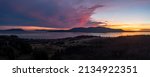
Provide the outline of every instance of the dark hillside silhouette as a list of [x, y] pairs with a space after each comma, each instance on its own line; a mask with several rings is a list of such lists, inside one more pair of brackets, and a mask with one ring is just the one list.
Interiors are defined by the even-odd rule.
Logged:
[[33, 50], [32, 46], [23, 39], [21, 39], [16, 36], [0, 36], [0, 59], [12, 60], [29, 59], [39, 59], [37, 60], [42, 59], [47, 59], [47, 58], [44, 52], [39, 50], [38, 51], [34, 50]]
[[16, 59], [21, 56], [30, 54], [32, 51], [32, 49], [30, 45], [22, 40], [23, 39], [20, 39], [16, 36], [8, 36], [10, 37], [6, 36], [0, 36], [0, 58], [7, 59]]
[[[91, 39], [85, 39], [79, 42], [79, 44], [75, 43], [77, 44], [71, 45], [74, 43], [67, 44], [70, 46], [66, 46], [66, 48], [60, 52], [57, 52], [52, 58], [52, 59], [73, 60], [106, 60], [137, 60], [150, 59], [150, 44], [149, 46], [150, 40], [150, 36], [130, 36], [126, 37], [110, 38], [95, 37], [91, 37]], [[75, 40], [78, 41], [80, 40]]]
[[5, 60], [3, 59], [10, 60], [22, 60], [20, 59], [27, 60], [48, 60], [46, 59], [53, 60], [150, 60], [150, 44], [149, 46], [150, 40], [150, 36], [134, 36], [118, 37], [112, 38], [106, 37], [86, 36], [81, 36], [69, 38], [59, 39], [49, 39], [45, 40], [37, 39], [21, 39], [16, 36], [0, 36], [0, 59]]

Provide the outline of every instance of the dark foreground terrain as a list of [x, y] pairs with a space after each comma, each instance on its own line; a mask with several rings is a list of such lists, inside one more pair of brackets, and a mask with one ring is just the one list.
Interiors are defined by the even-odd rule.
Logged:
[[16, 36], [0, 36], [0, 59], [5, 60], [49, 60], [47, 59], [54, 60], [147, 60], [145, 59], [150, 60], [150, 36], [132, 36], [122, 37], [112, 38], [89, 36], [80, 36], [72, 38], [59, 39], [49, 40], [43, 40], [23, 39], [19, 38]]

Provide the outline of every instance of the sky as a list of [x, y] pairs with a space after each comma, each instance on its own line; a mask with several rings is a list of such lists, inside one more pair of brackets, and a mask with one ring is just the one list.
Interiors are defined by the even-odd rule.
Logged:
[[27, 30], [45, 29], [47, 30], [56, 29], [67, 29], [77, 27], [93, 27], [102, 26], [110, 28], [128, 30], [134, 31], [143, 30], [150, 30], [150, 0], [0, 0], [0, 30], [7, 29], [19, 28]]

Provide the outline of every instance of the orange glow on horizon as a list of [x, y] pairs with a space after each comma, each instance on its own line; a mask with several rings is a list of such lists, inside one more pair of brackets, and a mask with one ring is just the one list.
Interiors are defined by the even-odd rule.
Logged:
[[[103, 21], [107, 23], [105, 26], [105, 27], [115, 29], [121, 29], [127, 31], [137, 31], [150, 30], [150, 23], [147, 22], [147, 23], [142, 22], [143, 21], [145, 20], [139, 19], [134, 19], [134, 22], [132, 19], [131, 21], [129, 20], [120, 22], [118, 21], [112, 20], [108, 20], [108, 21], [105, 19], [106, 20], [102, 19], [98, 19], [94, 21], [97, 21], [95, 22]], [[140, 22], [138, 21], [142, 21]]]
[[28, 31], [33, 30], [67, 30], [69, 28], [52, 28], [46, 27], [32, 26], [0, 26], [0, 27], [2, 30], [13, 29], [17, 29], [30, 30]]
[[[150, 24], [110, 24], [112, 25], [108, 24], [103, 27], [105, 27], [115, 29], [121, 29], [127, 31], [147, 31], [145, 30], [150, 31]], [[30, 30], [28, 31], [33, 30], [67, 30], [71, 28], [53, 28], [47, 27], [33, 26], [0, 26], [1, 31], [2, 30], [13, 29], [17, 29]]]
[[115, 29], [121, 29], [127, 31], [141, 31], [147, 29], [147, 30], [150, 29], [150, 24], [118, 24], [114, 25], [108, 25], [105, 27]]

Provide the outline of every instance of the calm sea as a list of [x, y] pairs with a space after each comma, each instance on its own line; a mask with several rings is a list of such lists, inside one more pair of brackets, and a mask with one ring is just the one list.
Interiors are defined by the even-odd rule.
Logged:
[[122, 32], [108, 33], [87, 33], [73, 32], [23, 32], [17, 33], [19, 32], [14, 33], [10, 33], [6, 32], [8, 33], [0, 33], [0, 35], [16, 35], [20, 37], [20, 38], [35, 39], [56, 39], [61, 38], [74, 37], [82, 35], [91, 35], [95, 36], [108, 37], [113, 37], [126, 36], [141, 35], [150, 35], [150, 32]]

